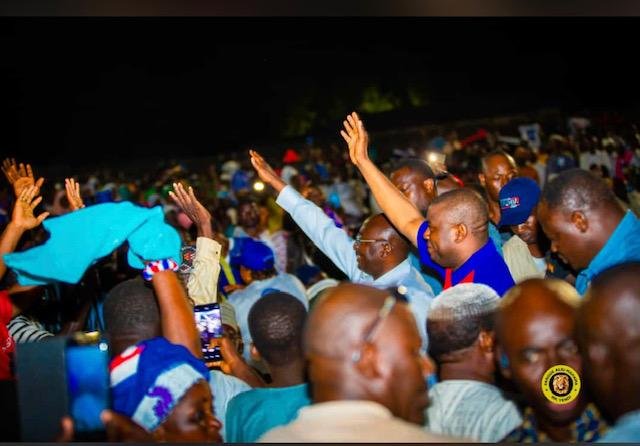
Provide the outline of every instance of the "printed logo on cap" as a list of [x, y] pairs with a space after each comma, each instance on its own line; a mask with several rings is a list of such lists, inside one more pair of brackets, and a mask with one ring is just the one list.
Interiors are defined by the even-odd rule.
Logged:
[[501, 209], [511, 209], [516, 208], [521, 205], [520, 204], [520, 198], [519, 196], [516, 196], [512, 197], [508, 197], [500, 200]]

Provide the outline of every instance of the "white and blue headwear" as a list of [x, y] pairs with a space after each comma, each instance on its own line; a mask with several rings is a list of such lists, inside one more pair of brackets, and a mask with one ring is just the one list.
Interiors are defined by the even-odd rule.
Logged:
[[170, 414], [173, 409], [191, 387], [201, 380], [208, 381], [209, 371], [202, 361], [194, 356], [183, 346], [172, 344], [162, 337], [157, 337], [137, 344], [127, 349], [113, 359], [110, 365], [110, 375], [112, 395], [112, 406], [115, 411], [127, 416], [150, 432], [154, 431]]

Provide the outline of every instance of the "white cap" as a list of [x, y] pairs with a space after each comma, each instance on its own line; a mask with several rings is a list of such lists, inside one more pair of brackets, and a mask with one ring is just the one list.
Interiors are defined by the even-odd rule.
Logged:
[[428, 320], [450, 321], [458, 321], [484, 315], [496, 311], [499, 305], [500, 298], [496, 292], [489, 286], [477, 283], [466, 283], [459, 284], [442, 292], [432, 301], [428, 316]]

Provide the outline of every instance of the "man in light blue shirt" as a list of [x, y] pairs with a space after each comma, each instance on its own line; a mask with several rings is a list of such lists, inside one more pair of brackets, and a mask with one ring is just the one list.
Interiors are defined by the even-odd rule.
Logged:
[[297, 298], [308, 309], [308, 303], [304, 286], [295, 276], [285, 273], [277, 274], [274, 267], [274, 255], [272, 250], [263, 242], [247, 238], [243, 244], [241, 254], [237, 260], [242, 279], [247, 286], [230, 294], [228, 300], [234, 307], [245, 347], [243, 354], [246, 361], [253, 365], [259, 365], [250, 358], [249, 349], [252, 341], [248, 325], [248, 315], [251, 308], [259, 299], [273, 291], [279, 291], [288, 293]]
[[255, 442], [266, 432], [275, 427], [287, 424], [297, 416], [299, 409], [311, 404], [308, 386], [305, 381], [306, 363], [302, 349], [302, 334], [307, 312], [303, 305], [294, 297], [286, 293], [274, 293], [265, 298], [258, 300], [249, 313], [249, 327], [254, 343], [252, 347], [252, 355], [261, 357], [268, 367], [272, 380], [268, 388], [255, 388], [232, 399], [229, 403], [225, 421], [226, 433], [225, 441], [246, 443]]
[[640, 442], [640, 290], [638, 286], [638, 277], [640, 277], [640, 262], [635, 262], [618, 265], [603, 272], [594, 278], [590, 288], [578, 313], [577, 323], [578, 341], [584, 365], [584, 374], [595, 401], [599, 408], [616, 422], [599, 441], [608, 443], [617, 442]]
[[252, 163], [262, 180], [271, 185], [279, 193], [277, 203], [290, 214], [293, 219], [318, 248], [330, 258], [336, 266], [344, 272], [352, 282], [365, 284], [382, 289], [404, 286], [409, 306], [415, 318], [424, 348], [427, 346], [426, 319], [429, 307], [434, 295], [432, 289], [424, 280], [420, 272], [411, 263], [409, 257], [409, 246], [383, 214], [375, 215], [364, 222], [356, 239], [352, 239], [345, 231], [336, 227], [334, 222], [317, 206], [304, 198], [292, 187], [288, 185], [277, 175], [260, 155], [252, 151]]
[[573, 169], [561, 173], [544, 187], [538, 209], [538, 219], [545, 233], [551, 242], [551, 250], [557, 253], [579, 273], [576, 279], [576, 288], [580, 295], [584, 295], [593, 277], [608, 268], [621, 263], [640, 260], [640, 220], [632, 211], [622, 209], [613, 192], [602, 179], [596, 177], [589, 172], [579, 169]]

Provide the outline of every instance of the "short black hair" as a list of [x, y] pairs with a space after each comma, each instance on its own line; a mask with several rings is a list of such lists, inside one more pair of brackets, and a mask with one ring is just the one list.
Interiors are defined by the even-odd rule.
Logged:
[[117, 336], [124, 333], [130, 334], [142, 329], [146, 332], [151, 327], [160, 328], [160, 314], [156, 298], [151, 288], [147, 287], [142, 279], [134, 278], [120, 283], [109, 292], [104, 302], [103, 312], [106, 331], [112, 336]]
[[540, 201], [545, 203], [551, 209], [563, 208], [567, 210], [592, 209], [596, 209], [605, 205], [618, 204], [614, 193], [608, 186], [604, 180], [583, 169], [576, 168], [562, 172], [552, 180], [546, 184], [542, 192]]
[[434, 179], [435, 177], [434, 173], [432, 169], [429, 165], [424, 159], [415, 157], [401, 159], [392, 165], [392, 172], [399, 170], [403, 168], [409, 168], [413, 172], [417, 173], [428, 179]]
[[507, 159], [515, 165], [516, 165], [515, 161], [511, 155], [504, 151], [497, 149], [499, 150], [494, 150], [486, 154], [481, 158], [480, 163], [480, 172], [484, 172], [486, 169], [486, 164], [488, 160], [494, 157], [499, 156], [505, 157]]
[[460, 188], [451, 190], [437, 197], [432, 201], [431, 207], [444, 203], [448, 204], [446, 210], [449, 216], [448, 219], [455, 224], [459, 223], [463, 223], [469, 228], [470, 232], [475, 232], [482, 234], [481, 238], [487, 237], [488, 232], [489, 212], [486, 200], [475, 190], [467, 186]]
[[251, 308], [248, 315], [248, 324], [253, 343], [260, 354], [268, 364], [279, 366], [287, 365], [298, 359], [303, 358], [302, 342], [303, 338], [303, 330], [307, 315], [304, 305], [296, 298], [288, 293], [280, 292], [274, 292], [266, 295], [259, 299]]
[[428, 353], [437, 363], [445, 355], [470, 347], [476, 342], [481, 331], [493, 331], [496, 311], [486, 313], [469, 317], [463, 321], [455, 320], [428, 320], [427, 327], [427, 333], [429, 341]]

